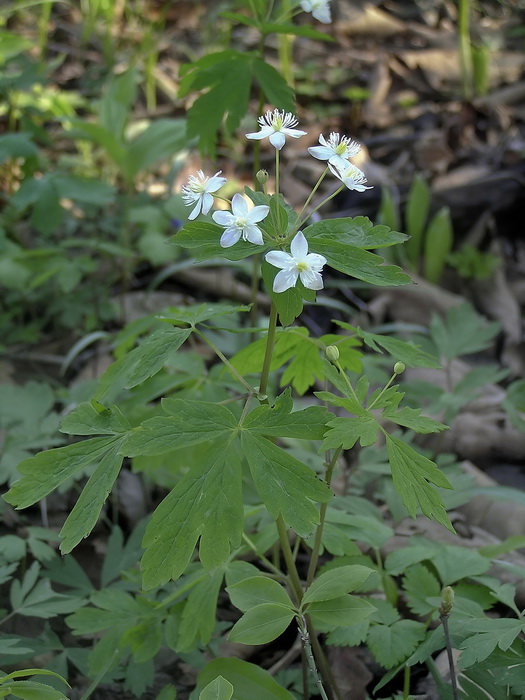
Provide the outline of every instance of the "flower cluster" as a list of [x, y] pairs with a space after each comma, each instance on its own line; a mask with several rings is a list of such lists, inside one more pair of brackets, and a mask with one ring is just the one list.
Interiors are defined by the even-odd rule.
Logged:
[[[279, 269], [273, 284], [273, 292], [280, 293], [296, 286], [298, 278], [306, 289], [317, 290], [324, 288], [321, 272], [327, 261], [323, 255], [308, 252], [308, 243], [302, 231], [297, 231], [290, 243], [290, 252], [275, 250], [266, 253], [265, 260], [271, 265]], [[255, 245], [264, 245], [264, 233], [257, 224], [264, 220], [269, 213], [271, 207], [263, 205], [249, 207], [246, 199], [238, 193], [232, 197], [231, 211], [215, 211], [211, 218], [225, 230], [220, 239], [220, 245], [225, 248], [233, 246], [241, 239]], [[309, 153], [316, 159], [327, 161], [327, 169], [349, 189], [362, 192], [369, 188], [364, 173], [349, 160], [360, 152], [360, 145], [346, 136], [333, 132], [326, 139], [322, 133], [319, 137], [320, 145], [308, 148]], [[307, 133], [296, 128], [298, 121], [292, 113], [276, 110], [268, 111], [258, 119], [260, 131], [246, 134], [247, 139], [261, 140], [268, 137], [270, 142], [277, 152], [285, 145], [286, 137], [299, 138]], [[207, 214], [213, 206], [214, 194], [226, 183], [226, 178], [220, 177], [221, 171], [209, 178], [200, 169], [195, 176], [190, 176], [188, 183], [182, 187], [182, 197], [186, 206], [193, 206], [189, 219], [195, 219], [200, 213]], [[301, 2], [301, 6], [321, 21], [331, 21], [320, 19], [330, 13], [328, 0], [313, 0], [309, 2]]]

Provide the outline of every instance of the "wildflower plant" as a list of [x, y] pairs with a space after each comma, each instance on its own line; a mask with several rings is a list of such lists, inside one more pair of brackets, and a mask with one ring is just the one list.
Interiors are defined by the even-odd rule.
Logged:
[[[322, 698], [337, 690], [317, 633], [357, 624], [376, 612], [374, 604], [356, 595], [374, 570], [352, 560], [320, 573], [318, 565], [322, 552], [348, 551], [348, 537], [338, 530], [332, 482], [344, 451], [382, 441], [386, 445], [393, 483], [411, 517], [421, 512], [452, 531], [438, 488], [452, 488], [443, 472], [409, 443], [402, 431], [437, 433], [447, 426], [421, 415], [418, 409], [402, 405], [404, 395], [395, 381], [407, 366], [438, 366], [435, 359], [413, 344], [375, 334], [339, 320], [339, 332], [315, 338], [295, 320], [329, 282], [333, 271], [372, 285], [393, 286], [409, 283], [409, 276], [371, 251], [402, 243], [408, 237], [385, 226], [374, 226], [366, 217], [326, 219], [310, 223], [311, 216], [347, 186], [362, 193], [367, 179], [349, 160], [360, 148], [352, 139], [332, 133], [311, 155], [327, 161], [327, 166], [298, 214], [280, 194], [280, 155], [288, 137], [300, 138], [304, 133], [291, 113], [274, 110], [259, 118], [260, 131], [247, 134], [248, 139], [268, 139], [275, 152], [275, 192], [269, 193], [267, 174], [261, 173], [262, 192], [248, 187], [233, 196], [228, 211], [212, 209], [224, 178], [199, 171], [182, 190], [190, 220], [170, 242], [191, 252], [198, 261], [222, 258], [234, 262], [254, 256], [254, 293], [260, 277], [272, 304], [266, 326], [245, 329], [259, 336], [228, 358], [219, 343], [223, 316], [242, 316], [250, 307], [216, 302], [170, 309], [150, 320], [153, 329], [137, 342], [141, 331], [131, 330], [114, 363], [105, 371], [91, 400], [79, 404], [62, 420], [62, 433], [87, 437], [27, 459], [18, 466], [21, 475], [4, 498], [18, 508], [28, 507], [79, 474], [89, 475], [77, 502], [61, 529], [61, 551], [67, 553], [92, 532], [125, 459], [177, 465], [175, 485], [152, 514], [143, 537], [142, 588], [164, 590], [169, 602], [188, 592], [178, 628], [169, 632], [171, 648], [186, 652], [209, 643], [214, 633], [217, 598], [225, 583], [231, 604], [241, 612], [229, 633], [229, 640], [244, 644], [270, 643], [293, 623], [302, 641], [306, 661]], [[207, 344], [217, 359], [194, 383], [170, 380], [169, 367], [176, 357], [188, 356], [190, 341]], [[371, 388], [362, 366], [363, 346], [390, 355], [393, 372], [385, 387]], [[213, 660], [201, 677], [209, 684], [233, 671], [227, 660]], [[170, 391], [139, 418], [133, 399], [139, 389], [152, 399], [159, 398], [159, 385]], [[290, 447], [290, 443], [316, 444], [312, 460], [305, 464]], [[333, 192], [319, 201], [313, 201], [323, 179], [333, 175]], [[300, 397], [313, 387], [319, 405], [296, 405], [291, 392]], [[70, 624], [79, 630], [89, 618], [89, 608], [72, 614]], [[303, 570], [297, 562], [302, 549], [309, 563]], [[251, 684], [263, 683], [261, 675], [250, 670]], [[214, 377], [215, 384], [204, 393], [202, 386]], [[96, 647], [98, 655], [107, 656], [107, 647]]]

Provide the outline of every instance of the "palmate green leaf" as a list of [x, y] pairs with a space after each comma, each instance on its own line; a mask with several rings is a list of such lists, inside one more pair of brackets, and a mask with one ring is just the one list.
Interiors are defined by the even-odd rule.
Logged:
[[195, 326], [206, 321], [227, 315], [235, 315], [242, 312], [250, 311], [252, 305], [245, 305], [222, 303], [207, 303], [180, 308], [171, 308], [165, 313], [161, 315], [157, 315], [156, 318], [173, 322], [190, 324]]
[[192, 328], [174, 328], [165, 326], [155, 331], [137, 347], [109, 366], [100, 379], [95, 399], [102, 403], [110, 397], [116, 396], [123, 388], [133, 388], [154, 375], [162, 368], [172, 354], [178, 350], [191, 334]]
[[334, 322], [341, 327], [356, 333], [370, 348], [376, 352], [382, 353], [381, 347], [393, 357], [395, 361], [400, 360], [409, 367], [420, 367], [441, 368], [437, 358], [423, 351], [415, 344], [385, 335], [375, 334], [341, 321], [335, 320]]
[[116, 441], [102, 457], [95, 470], [86, 483], [75, 505], [66, 520], [59, 534], [62, 539], [60, 546], [62, 554], [69, 553], [80, 541], [91, 533], [97, 522], [104, 504], [119, 474], [122, 464], [123, 458], [120, 452], [121, 446], [121, 441]]
[[504, 651], [510, 647], [518, 635], [525, 631], [525, 624], [522, 620], [505, 618], [497, 619], [485, 618], [476, 620], [471, 620], [465, 623], [465, 631], [474, 634], [466, 639], [459, 647], [463, 650], [459, 658], [459, 668], [467, 668], [486, 659], [497, 646]]
[[442, 585], [451, 585], [467, 577], [480, 575], [486, 573], [491, 566], [490, 559], [481, 555], [479, 552], [463, 547], [448, 545], [440, 547], [429, 556], [441, 579]]
[[420, 642], [425, 638], [426, 628], [424, 624], [411, 620], [397, 620], [391, 625], [371, 625], [367, 638], [367, 643], [377, 661], [384, 667], [388, 669], [392, 668], [410, 656]]
[[430, 326], [432, 338], [436, 344], [441, 356], [451, 359], [467, 354], [478, 352], [490, 346], [494, 338], [500, 330], [500, 324], [496, 322], [487, 322], [485, 318], [477, 313], [470, 303], [465, 302], [449, 309], [444, 320], [438, 315], [433, 316]]
[[235, 700], [295, 700], [295, 696], [278, 684], [267, 671], [254, 664], [235, 658], [217, 658], [208, 663], [198, 676], [197, 683], [197, 691], [201, 690], [219, 675], [227, 679], [235, 687]]
[[183, 611], [178, 631], [178, 636], [176, 648], [177, 652], [188, 652], [193, 650], [198, 642], [204, 645], [208, 644], [215, 628], [217, 613], [217, 603], [224, 576], [224, 569], [220, 568], [211, 575], [207, 575], [193, 587], [189, 595]]
[[294, 606], [284, 588], [276, 581], [263, 576], [254, 576], [242, 580], [235, 584], [227, 587], [228, 594], [233, 605], [238, 608], [243, 612], [246, 612], [257, 605], [265, 603], [272, 603], [286, 606], [293, 610]]
[[252, 645], [269, 643], [278, 637], [287, 629], [295, 614], [289, 607], [274, 603], [263, 603], [248, 610], [234, 626], [228, 636], [229, 641], [244, 644]]
[[96, 409], [94, 404], [90, 402], [82, 402], [65, 417], [60, 428], [60, 432], [76, 435], [116, 435], [128, 432], [132, 427], [116, 405], [106, 408], [100, 405]]
[[231, 411], [224, 406], [208, 402], [167, 398], [162, 400], [162, 407], [170, 415], [166, 416], [157, 416], [145, 421], [131, 432], [126, 440], [122, 449], [126, 456], [133, 457], [140, 455], [151, 456], [164, 454], [180, 448], [198, 444], [210, 440], [229, 436], [237, 427], [237, 420]]
[[455, 532], [447, 514], [439, 494], [430, 484], [447, 489], [453, 488], [448, 480], [432, 461], [421, 455], [400, 439], [387, 434], [386, 439], [388, 456], [391, 468], [394, 485], [410, 515], [415, 518], [418, 505], [423, 514], [441, 524], [451, 531]]
[[407, 284], [411, 281], [408, 275], [398, 267], [384, 264], [383, 259], [377, 255], [344, 242], [333, 236], [314, 236], [310, 237], [308, 232], [311, 227], [306, 227], [304, 234], [309, 241], [310, 252], [322, 254], [327, 260], [328, 265], [345, 274], [377, 286], [397, 286]]
[[246, 457], [258, 492], [266, 507], [275, 520], [281, 515], [285, 523], [303, 538], [310, 535], [319, 521], [319, 512], [313, 501], [327, 502], [332, 498], [332, 493], [326, 484], [316, 477], [313, 471], [286, 452], [264, 438], [244, 432], [241, 437], [242, 452]]
[[431, 603], [427, 602], [426, 598], [439, 596], [441, 592], [441, 586], [435, 576], [427, 567], [422, 564], [415, 564], [407, 569], [404, 574], [403, 581], [403, 588], [407, 597], [408, 607], [417, 615], [424, 616], [430, 614], [435, 611], [435, 606]]
[[295, 111], [295, 106], [294, 91], [287, 83], [280, 73], [270, 64], [259, 58], [254, 58], [252, 64], [253, 75], [263, 92], [268, 103], [278, 105], [280, 109], [287, 111]]
[[162, 585], [171, 579], [177, 579], [185, 569], [193, 553], [197, 540], [201, 537], [199, 554], [203, 565], [210, 570], [226, 560], [232, 548], [240, 547], [243, 525], [243, 510], [241, 480], [242, 476], [238, 452], [228, 438], [215, 441], [201, 457], [200, 462], [190, 470], [155, 510], [149, 523], [142, 543], [146, 551], [142, 559], [143, 585], [147, 589]]
[[187, 72], [183, 77], [180, 94], [192, 89], [210, 88], [206, 93], [197, 98], [188, 112], [188, 136], [198, 138], [201, 152], [214, 158], [217, 135], [224, 123], [229, 133], [233, 133], [248, 110], [248, 104], [252, 78], [252, 56], [231, 50], [214, 55], [214, 63], [206, 65], [201, 59], [192, 64], [193, 71]]
[[262, 405], [250, 412], [242, 424], [243, 428], [253, 434], [281, 437], [296, 438], [311, 440], [321, 440], [326, 430], [326, 424], [331, 415], [324, 407], [316, 406], [293, 412], [293, 401], [291, 397], [291, 393], [289, 389], [277, 398], [274, 406]]
[[386, 247], [402, 243], [409, 238], [406, 234], [391, 230], [387, 225], [375, 225], [366, 217], [360, 216], [352, 218], [331, 219], [317, 222], [307, 227], [304, 232], [308, 239], [322, 239], [332, 240], [336, 239], [341, 242], [358, 248], [368, 250]]
[[315, 579], [306, 591], [302, 601], [302, 605], [316, 601], [323, 601], [338, 597], [355, 589], [360, 585], [369, 577], [373, 570], [367, 567], [356, 565], [349, 565], [335, 568], [323, 573]]
[[203, 221], [190, 221], [168, 241], [172, 244], [190, 250], [197, 261], [201, 261], [219, 257], [234, 261], [242, 260], [261, 251], [260, 247], [246, 241], [240, 240], [233, 246], [226, 248], [221, 247], [219, 242], [224, 229], [216, 224]]
[[370, 414], [366, 416], [361, 416], [354, 418], [335, 418], [328, 422], [329, 429], [326, 434], [323, 444], [323, 449], [329, 449], [341, 447], [344, 449], [351, 449], [359, 439], [362, 446], [369, 446], [376, 442], [379, 426], [374, 416]]
[[423, 434], [434, 433], [448, 429], [448, 426], [430, 418], [420, 415], [422, 410], [405, 407], [398, 410], [387, 409], [383, 412], [382, 417], [402, 426], [413, 430], [418, 433]]
[[229, 700], [233, 697], [234, 688], [231, 683], [221, 676], [218, 676], [203, 689], [199, 695], [199, 700]]
[[134, 663], [143, 663], [153, 658], [158, 652], [162, 643], [162, 620], [152, 616], [144, 618], [136, 625], [127, 629], [123, 634], [121, 638], [121, 642], [122, 646], [130, 646], [132, 653]]
[[139, 172], [148, 168], [160, 159], [166, 159], [187, 146], [186, 123], [184, 119], [160, 119], [153, 122], [133, 141], [128, 145], [125, 162], [125, 174], [127, 179], [130, 183]]
[[4, 497], [6, 501], [17, 508], [25, 508], [33, 504], [48, 494], [81, 470], [99, 462], [119, 439], [114, 437], [97, 437], [70, 445], [42, 452], [33, 457], [24, 460], [18, 467], [18, 471], [24, 476], [15, 482]]

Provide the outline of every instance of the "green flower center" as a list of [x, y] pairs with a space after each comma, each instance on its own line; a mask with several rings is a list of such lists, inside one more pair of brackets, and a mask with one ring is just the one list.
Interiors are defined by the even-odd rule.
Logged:
[[305, 271], [308, 270], [308, 264], [304, 261], [299, 261], [301, 262], [297, 262], [296, 267], [299, 272]]
[[342, 143], [338, 144], [335, 150], [337, 155], [343, 155], [346, 151], [346, 145], [344, 142], [340, 142]]
[[246, 218], [244, 217], [238, 217], [236, 221], [236, 226], [240, 228], [245, 228], [248, 224], [248, 222]]

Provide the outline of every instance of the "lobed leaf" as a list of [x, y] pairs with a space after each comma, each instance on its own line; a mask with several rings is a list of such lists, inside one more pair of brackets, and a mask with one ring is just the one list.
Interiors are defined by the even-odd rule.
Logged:
[[286, 452], [264, 438], [243, 431], [241, 438], [242, 451], [248, 462], [258, 492], [266, 507], [275, 520], [281, 514], [286, 524], [302, 537], [310, 535], [319, 521], [319, 511], [312, 501], [327, 502], [332, 498], [332, 493], [326, 484], [316, 477], [313, 471]]
[[240, 547], [243, 525], [243, 510], [241, 480], [242, 476], [238, 452], [232, 446], [229, 439], [216, 440], [201, 457], [200, 461], [186, 474], [172, 491], [155, 510], [147, 527], [143, 542], [145, 553], [142, 559], [143, 583], [145, 590], [162, 585], [171, 579], [176, 580], [183, 572], [190, 560], [197, 542], [200, 536], [200, 558], [206, 568], [211, 569], [227, 560], [232, 548]]
[[386, 439], [388, 456], [391, 468], [394, 485], [410, 515], [414, 518], [419, 505], [423, 514], [443, 525], [449, 530], [454, 531], [439, 494], [430, 484], [443, 488], [451, 489], [452, 487], [448, 480], [432, 461], [420, 454], [400, 439], [387, 434]]

